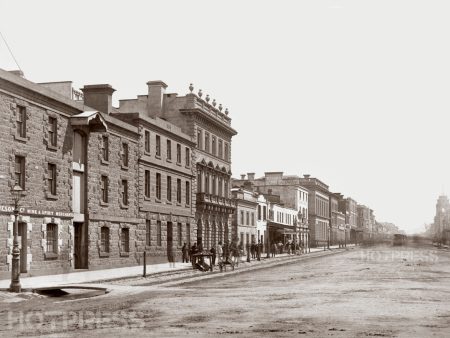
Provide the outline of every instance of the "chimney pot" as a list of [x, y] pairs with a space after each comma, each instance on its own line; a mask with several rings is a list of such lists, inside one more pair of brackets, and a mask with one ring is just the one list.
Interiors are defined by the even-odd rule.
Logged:
[[245, 180], [246, 175], [245, 174], [241, 174], [241, 180]]

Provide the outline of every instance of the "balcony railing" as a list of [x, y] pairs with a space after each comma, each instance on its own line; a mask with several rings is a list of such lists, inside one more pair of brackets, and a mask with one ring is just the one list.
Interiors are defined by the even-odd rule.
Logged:
[[197, 202], [204, 203], [208, 203], [222, 206], [231, 207], [235, 207], [235, 202], [231, 199], [215, 195], [204, 193], [197, 193]]

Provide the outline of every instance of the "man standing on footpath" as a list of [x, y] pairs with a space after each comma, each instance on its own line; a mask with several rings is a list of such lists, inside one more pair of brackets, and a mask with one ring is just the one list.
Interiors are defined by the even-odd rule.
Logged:
[[181, 248], [182, 254], [182, 262], [184, 263], [188, 263], [189, 261], [189, 249], [186, 243], [184, 243], [182, 249]]

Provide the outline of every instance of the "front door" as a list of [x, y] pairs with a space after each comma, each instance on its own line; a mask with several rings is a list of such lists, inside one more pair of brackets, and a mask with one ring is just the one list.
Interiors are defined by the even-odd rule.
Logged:
[[83, 269], [87, 268], [86, 249], [86, 242], [85, 238], [84, 223], [74, 223], [74, 269]]
[[18, 225], [18, 235], [21, 239], [20, 244], [21, 242], [20, 257], [20, 272], [22, 273], [26, 273], [27, 271], [27, 223], [20, 222]]

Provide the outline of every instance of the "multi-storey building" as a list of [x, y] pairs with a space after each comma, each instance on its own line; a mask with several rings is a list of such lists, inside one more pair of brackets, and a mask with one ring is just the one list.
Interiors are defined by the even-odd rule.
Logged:
[[255, 173], [248, 173], [246, 179], [246, 175], [241, 175], [241, 179], [233, 179], [233, 186], [242, 186], [246, 184], [250, 184], [259, 192], [269, 195], [276, 195], [280, 196], [280, 201], [285, 207], [297, 210], [295, 229], [297, 232], [298, 241], [302, 243], [306, 249], [309, 245], [309, 237], [308, 216], [309, 204], [308, 206], [309, 196], [309, 191], [304, 187], [300, 183], [301, 178], [294, 175], [283, 175], [283, 172], [266, 172], [264, 177], [255, 179]]
[[180, 254], [182, 245], [196, 240], [193, 231], [195, 220], [195, 206], [193, 202], [192, 187], [195, 176], [192, 161], [192, 154], [195, 144], [192, 138], [182, 132], [180, 128], [162, 119], [149, 117], [145, 110], [141, 111], [137, 105], [135, 113], [113, 113], [112, 115], [137, 127], [139, 131], [139, 161], [138, 165], [139, 179], [139, 217], [145, 220], [145, 227], [141, 231], [146, 240], [140, 249], [146, 251], [149, 255], [149, 262], [156, 262], [165, 260], [166, 254], [172, 252]]
[[323, 246], [327, 245], [329, 237], [330, 211], [330, 206], [328, 185], [327, 185], [318, 179], [310, 177], [310, 175], [304, 175], [304, 177], [300, 178], [300, 182], [309, 192], [309, 224], [311, 240], [311, 246]]
[[268, 221], [267, 225], [269, 229], [269, 238], [270, 244], [277, 244], [281, 242], [284, 247], [288, 242], [293, 243], [294, 237], [297, 244], [303, 245], [306, 243], [302, 242], [298, 242], [298, 233], [295, 228], [298, 221], [298, 213], [297, 209], [287, 207], [282, 203], [279, 195], [275, 195], [270, 191], [265, 196], [268, 202]]
[[432, 231], [433, 240], [439, 243], [446, 243], [450, 242], [450, 203], [448, 197], [444, 195], [440, 195], [436, 203], [436, 210], [434, 220], [432, 227]]
[[357, 231], [357, 242], [360, 243], [365, 240], [369, 239], [369, 232], [371, 219], [370, 218], [370, 211], [371, 209], [364, 205], [357, 204], [357, 209], [358, 215], [357, 220], [358, 224]]
[[247, 190], [240, 188], [233, 188], [231, 191], [232, 197], [235, 203], [236, 208], [232, 217], [232, 237], [239, 239], [239, 242], [245, 250], [251, 243], [258, 243], [258, 237], [256, 221], [258, 209], [257, 195], [252, 191]]
[[182, 97], [175, 94], [165, 93], [167, 85], [161, 81], [149, 81], [148, 86], [148, 94], [138, 96], [136, 100], [120, 101], [120, 111], [124, 113], [135, 112], [137, 106], [147, 110], [149, 116], [158, 117], [179, 127], [183, 133], [195, 138], [196, 144], [193, 153], [193, 165], [195, 165], [196, 178], [194, 182], [196, 211], [195, 216], [196, 224], [197, 240], [204, 248], [208, 248], [219, 242], [231, 241], [231, 220], [230, 215], [234, 213], [234, 205], [230, 197], [231, 159], [231, 138], [238, 133], [231, 126], [231, 119], [228, 115], [227, 109], [223, 112], [222, 105], [216, 106], [215, 100], [210, 104], [208, 95], [203, 99], [201, 89], [197, 95], [193, 93], [193, 85], [189, 86], [191, 92]]
[[267, 248], [266, 238], [267, 224], [268, 205], [268, 202], [264, 196], [263, 194], [259, 194], [257, 198], [258, 207], [257, 208], [257, 222], [256, 220], [257, 228], [257, 235], [258, 241], [262, 244], [265, 252]]
[[330, 245], [339, 245], [345, 243], [345, 234], [346, 230], [345, 225], [345, 214], [339, 211], [339, 201], [342, 195], [330, 193], [329, 197], [330, 199]]
[[90, 269], [137, 264], [140, 254], [137, 250], [140, 237], [135, 235], [139, 230], [141, 221], [138, 217], [138, 178], [137, 171], [139, 134], [137, 128], [112, 117], [111, 95], [114, 90], [109, 85], [87, 86], [83, 87], [84, 95], [78, 93], [76, 99], [69, 83], [48, 83], [41, 85], [29, 81], [20, 76], [0, 70], [0, 113], [1, 145], [0, 187], [1, 192], [0, 209], [0, 252], [0, 277], [6, 277], [11, 267], [11, 255], [13, 232], [13, 222], [11, 189], [17, 184], [23, 189], [24, 195], [19, 202], [19, 234], [21, 238], [21, 272], [36, 274], [60, 273], [78, 269]]
[[357, 229], [357, 219], [358, 215], [357, 210], [357, 202], [353, 199], [349, 197], [344, 198], [342, 194], [339, 194], [340, 198], [339, 199], [339, 211], [345, 215], [345, 243], [351, 243], [355, 244], [357, 236], [356, 237]]

